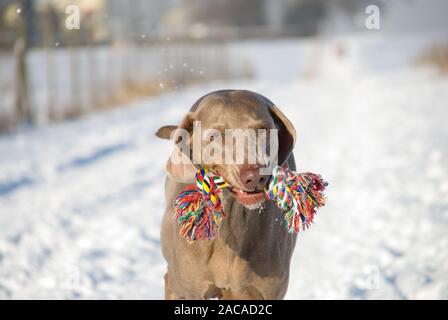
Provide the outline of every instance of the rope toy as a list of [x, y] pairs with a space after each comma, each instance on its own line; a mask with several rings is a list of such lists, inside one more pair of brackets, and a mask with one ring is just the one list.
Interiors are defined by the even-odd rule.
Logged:
[[190, 241], [211, 239], [215, 238], [222, 219], [225, 215], [221, 205], [220, 195], [223, 189], [229, 185], [219, 176], [211, 175], [207, 169], [199, 168], [196, 174], [196, 185], [190, 185], [180, 192], [175, 202], [175, 219], [181, 226], [180, 235], [187, 238]]
[[[222, 177], [215, 175], [204, 168], [198, 168], [196, 175], [196, 185], [190, 185], [180, 192], [175, 201], [174, 210], [175, 219], [181, 226], [179, 234], [191, 241], [212, 239], [217, 236], [217, 232], [225, 215], [221, 203], [220, 197], [223, 189], [229, 186]], [[300, 229], [307, 229], [312, 222], [317, 209], [325, 204], [325, 199], [323, 192], [327, 184], [320, 176], [312, 173], [298, 173], [278, 166], [273, 169], [272, 178], [266, 191], [267, 200], [273, 200], [284, 213], [285, 226], [288, 231], [298, 233]]]
[[277, 206], [284, 211], [285, 226], [290, 233], [294, 232], [298, 233], [301, 228], [304, 230], [310, 226], [313, 221], [316, 212], [318, 208], [325, 205], [325, 199], [323, 192], [328, 183], [323, 180], [321, 176], [311, 173], [299, 173], [285, 169], [278, 166], [274, 168], [267, 195], [267, 199], [274, 200]]

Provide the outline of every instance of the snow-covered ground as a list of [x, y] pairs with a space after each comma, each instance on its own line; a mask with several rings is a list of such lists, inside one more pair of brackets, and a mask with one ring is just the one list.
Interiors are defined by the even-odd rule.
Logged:
[[[315, 68], [312, 76], [302, 77], [304, 70], [298, 70], [296, 77], [269, 77], [267, 73], [252, 82], [216, 83], [175, 92], [142, 101], [118, 110], [93, 115], [81, 120], [25, 129], [0, 137], [0, 298], [124, 298], [155, 299], [163, 297], [163, 276], [165, 264], [160, 251], [159, 231], [164, 205], [163, 193], [164, 165], [170, 150], [169, 144], [154, 137], [155, 130], [161, 125], [177, 123], [183, 114], [197, 98], [207, 92], [222, 88], [244, 88], [262, 93], [278, 104], [296, 126], [299, 138], [295, 153], [300, 171], [320, 172], [330, 183], [327, 206], [321, 209], [313, 227], [299, 236], [291, 268], [288, 299], [321, 298], [372, 299], [433, 298], [448, 299], [448, 108], [448, 80], [431, 70], [416, 70], [409, 64], [411, 52], [386, 40], [342, 39], [345, 56], [337, 57], [334, 42], [324, 42], [315, 48]], [[282, 55], [280, 60], [272, 53], [264, 61], [276, 61], [279, 71], [291, 73], [289, 60], [304, 58], [299, 55]], [[257, 57], [259, 65], [263, 65], [263, 59]], [[243, 49], [250, 55], [250, 46]], [[409, 58], [397, 59], [401, 55]]]

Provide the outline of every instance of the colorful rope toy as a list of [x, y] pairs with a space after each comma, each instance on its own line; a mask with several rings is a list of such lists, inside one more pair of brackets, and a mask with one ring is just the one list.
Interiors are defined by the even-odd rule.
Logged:
[[199, 168], [196, 174], [196, 185], [190, 185], [180, 192], [175, 202], [175, 218], [181, 226], [180, 235], [186, 237], [189, 241], [198, 240], [212, 239], [216, 237], [222, 219], [225, 215], [221, 205], [220, 195], [223, 189], [229, 185], [219, 176], [211, 175], [207, 169]]
[[[180, 235], [185, 237], [190, 241], [212, 239], [216, 237], [223, 217], [225, 217], [221, 203], [220, 197], [223, 189], [229, 186], [223, 178], [215, 175], [203, 168], [198, 168], [196, 175], [196, 185], [190, 185], [180, 192], [175, 202], [175, 219], [181, 226]], [[317, 209], [325, 204], [323, 192], [327, 184], [320, 176], [312, 173], [299, 173], [276, 166], [273, 170], [272, 178], [266, 193], [267, 199], [275, 201], [276, 205], [284, 211], [285, 226], [289, 232], [298, 233], [300, 229], [308, 228], [312, 222]]]
[[301, 227], [303, 229], [308, 228], [313, 221], [314, 216], [318, 208], [326, 204], [323, 192], [328, 183], [323, 180], [321, 176], [311, 173], [297, 173], [293, 171], [286, 170], [278, 166], [274, 168], [271, 181], [267, 193], [267, 199], [275, 201], [277, 206], [284, 210], [285, 226], [289, 232], [293, 232], [298, 233]]

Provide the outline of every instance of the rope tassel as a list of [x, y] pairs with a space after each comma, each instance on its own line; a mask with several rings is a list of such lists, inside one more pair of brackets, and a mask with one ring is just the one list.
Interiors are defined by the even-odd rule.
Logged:
[[175, 219], [181, 226], [180, 235], [191, 241], [196, 240], [201, 240], [212, 239], [216, 237], [222, 219], [225, 215], [221, 205], [220, 195], [223, 188], [227, 187], [227, 183], [220, 177], [216, 176], [211, 177], [206, 169], [201, 168], [197, 171], [196, 178], [196, 185], [190, 185], [180, 192], [175, 202]]
[[289, 232], [293, 232], [297, 233], [302, 229], [308, 228], [313, 221], [316, 212], [318, 208], [325, 205], [325, 199], [323, 192], [328, 183], [324, 181], [320, 175], [309, 173], [299, 173], [281, 168], [282, 167], [276, 166], [273, 171], [272, 177], [267, 194], [267, 199], [275, 201], [276, 205], [284, 211], [285, 226]]

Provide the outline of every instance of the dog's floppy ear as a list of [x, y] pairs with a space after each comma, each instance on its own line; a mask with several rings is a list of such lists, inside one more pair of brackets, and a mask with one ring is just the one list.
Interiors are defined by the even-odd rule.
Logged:
[[171, 138], [172, 133], [178, 128], [178, 126], [170, 125], [166, 125], [168, 126], [163, 126], [159, 128], [157, 132], [154, 134], [158, 137], [162, 139], [170, 140]]
[[[163, 127], [158, 130], [170, 130], [170, 135], [167, 139], [174, 139], [174, 147], [169, 159], [168, 160], [166, 166], [167, 174], [177, 182], [181, 183], [190, 184], [195, 182], [196, 169], [191, 160], [191, 145], [193, 122], [193, 116], [191, 111], [184, 118], [179, 126], [171, 126]], [[174, 127], [174, 129], [163, 129], [168, 127]], [[188, 150], [185, 150], [184, 146], [188, 146]], [[189, 139], [184, 142], [183, 139]]]
[[187, 114], [182, 120], [179, 126], [173, 125], [168, 125], [160, 127], [155, 134], [158, 138], [169, 140], [171, 140], [174, 135], [175, 135], [175, 131], [179, 128], [184, 129], [190, 131], [190, 133], [192, 132], [193, 122], [193, 112], [188, 112]]
[[278, 130], [278, 139], [279, 143], [278, 154], [278, 165], [283, 165], [288, 159], [294, 147], [296, 140], [296, 132], [294, 127], [290, 120], [281, 112], [279, 108], [274, 105], [273, 104], [270, 108], [271, 115], [276, 123]]

